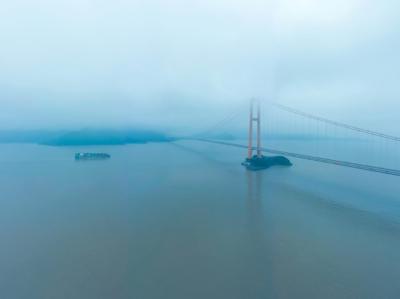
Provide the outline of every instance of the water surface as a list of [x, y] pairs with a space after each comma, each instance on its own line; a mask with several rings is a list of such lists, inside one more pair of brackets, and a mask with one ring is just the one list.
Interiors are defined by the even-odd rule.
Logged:
[[[30, 145], [0, 145], [0, 298], [14, 299], [95, 298], [150, 298], [394, 298], [400, 297], [400, 219], [399, 178], [310, 162], [294, 160], [293, 168], [277, 168], [255, 173], [245, 171], [240, 164], [245, 153], [240, 149], [190, 142], [179, 142], [126, 146], [77, 148]], [[79, 151], [109, 152], [113, 159], [106, 161], [75, 162], [72, 155]]]

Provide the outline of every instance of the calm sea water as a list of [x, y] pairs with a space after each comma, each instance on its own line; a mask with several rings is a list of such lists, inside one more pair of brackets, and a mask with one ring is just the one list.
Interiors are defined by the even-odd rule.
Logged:
[[[255, 173], [246, 171], [240, 164], [245, 154], [244, 150], [194, 142], [81, 148], [61, 148], [32, 145], [0, 145], [0, 299], [122, 298], [155, 299], [240, 298], [400, 298], [400, 178], [296, 160], [292, 168], [277, 168]], [[72, 155], [77, 151], [108, 152], [113, 158], [107, 161], [75, 162]], [[364, 145], [355, 146], [353, 156], [361, 160], [371, 157]], [[301, 145], [290, 144], [289, 148], [303, 149]], [[340, 157], [342, 153], [336, 148], [331, 151]]]

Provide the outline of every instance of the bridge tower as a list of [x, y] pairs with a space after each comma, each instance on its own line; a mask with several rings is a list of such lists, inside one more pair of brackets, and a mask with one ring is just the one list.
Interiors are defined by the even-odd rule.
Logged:
[[[248, 159], [252, 159], [253, 155], [253, 141], [254, 123], [256, 123], [256, 135], [257, 133], [256, 142], [257, 142], [256, 147], [256, 153], [258, 158], [262, 158], [261, 141], [261, 111], [260, 104], [259, 100], [255, 100], [254, 98], [250, 100], [250, 105], [249, 126], [248, 147]], [[256, 107], [256, 112], [255, 109], [255, 105]]]

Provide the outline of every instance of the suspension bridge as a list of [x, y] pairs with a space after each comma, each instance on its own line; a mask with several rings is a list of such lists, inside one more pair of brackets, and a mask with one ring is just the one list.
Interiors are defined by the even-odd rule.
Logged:
[[[384, 166], [376, 165], [377, 162], [373, 163], [354, 161], [350, 159], [331, 157], [321, 154], [300, 152], [293, 150], [261, 146], [265, 139], [269, 144], [273, 144], [272, 139], [278, 139], [286, 135], [282, 132], [273, 134], [274, 127], [270, 122], [266, 131], [269, 131], [269, 138], [263, 138], [261, 133], [262, 127], [260, 101], [251, 100], [250, 108], [250, 112], [247, 119], [248, 128], [247, 135], [247, 145], [242, 142], [233, 142], [233, 140], [225, 140], [218, 137], [218, 132], [225, 132], [220, 128], [234, 124], [239, 125], [237, 118], [246, 114], [243, 113], [243, 107], [214, 125], [191, 138], [193, 140], [225, 146], [247, 149], [247, 159], [251, 159], [254, 157], [262, 157], [262, 153], [282, 156], [286, 157], [351, 168], [388, 175], [396, 176], [400, 176], [400, 167], [395, 168]], [[359, 153], [362, 152], [368, 156], [368, 146], [371, 146], [372, 142], [365, 142], [365, 137], [371, 137], [384, 142], [390, 142], [390, 146], [398, 146], [400, 141], [400, 137], [359, 127], [345, 123], [329, 119], [280, 104], [274, 103], [267, 103], [271, 112], [272, 108], [287, 114], [285, 119], [291, 119], [290, 115], [305, 120], [318, 126], [317, 130], [318, 134], [314, 132], [307, 132], [309, 138], [300, 138], [298, 143], [302, 142], [310, 144], [310, 139], [319, 140], [326, 140], [330, 139], [332, 149], [331, 153], [338, 152], [339, 143], [347, 143], [342, 140], [353, 140], [364, 141], [363, 146], [357, 150], [351, 149], [349, 150], [353, 155], [352, 159], [359, 160]], [[328, 133], [333, 128], [334, 132], [341, 130], [345, 132], [353, 132], [355, 135], [343, 134], [339, 137]], [[287, 127], [286, 138], [288, 140], [295, 138], [296, 134], [288, 135], [291, 129]], [[305, 136], [300, 134], [298, 121], [293, 126], [297, 132], [297, 136]], [[379, 157], [388, 158], [388, 155], [380, 152]], [[255, 130], [256, 132], [256, 142], [254, 147], [253, 135]], [[320, 137], [322, 124], [325, 136]], [[391, 150], [396, 158], [398, 151]], [[257, 107], [255, 114], [254, 112], [254, 104], [256, 101]], [[310, 131], [310, 124], [308, 123], [306, 128]], [[252, 126], [256, 122], [256, 130]], [[252, 155], [254, 150], [257, 155]], [[271, 121], [272, 117], [266, 119]], [[374, 156], [370, 153], [369, 157]]]

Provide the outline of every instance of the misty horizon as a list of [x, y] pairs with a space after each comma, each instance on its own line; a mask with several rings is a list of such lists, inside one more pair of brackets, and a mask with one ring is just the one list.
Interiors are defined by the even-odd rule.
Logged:
[[144, 1], [55, 1], [44, 0], [37, 2], [17, 0], [4, 3], [0, 16], [0, 35], [2, 39], [0, 70], [0, 128], [7, 130], [45, 129], [49, 130], [109, 127], [142, 127], [184, 134], [187, 128], [201, 129], [205, 122], [212, 124], [230, 113], [231, 107], [236, 106], [252, 97], [283, 103], [318, 115], [400, 136], [399, 128], [392, 125], [397, 119], [400, 92], [397, 86], [400, 67], [400, 22], [396, 12], [400, 6], [391, 0], [377, 1], [342, 0], [334, 1], [298, 0], [244, 1], [198, 1], [188, 2], [177, 0], [167, 3], [158, 0]]

